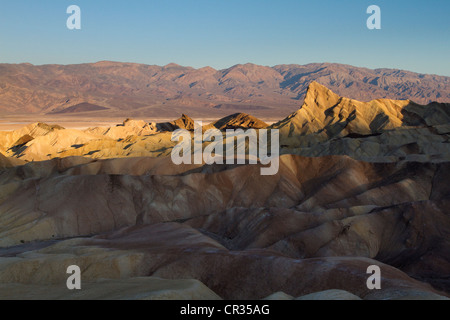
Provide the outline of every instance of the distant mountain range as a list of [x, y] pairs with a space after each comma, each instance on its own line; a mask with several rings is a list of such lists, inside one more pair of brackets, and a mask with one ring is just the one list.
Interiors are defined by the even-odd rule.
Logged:
[[253, 64], [238, 65], [222, 70], [216, 70], [210, 67], [196, 69], [175, 64], [170, 64], [163, 67], [140, 64], [113, 62], [104, 61], [92, 64], [35, 66], [30, 64], [0, 64], [0, 114], [44, 114], [75, 115], [95, 117], [111, 116], [126, 117], [144, 117], [173, 118], [185, 112], [193, 117], [212, 118], [231, 114], [237, 112], [245, 112], [263, 118], [279, 118], [295, 111], [301, 106], [309, 84], [314, 81], [326, 86], [341, 96], [364, 101], [382, 98], [401, 100], [410, 100], [422, 104], [433, 102], [450, 102], [450, 77], [423, 74], [391, 69], [378, 69], [374, 70], [339, 64], [323, 63], [303, 65], [280, 65], [273, 67], [261, 66]]

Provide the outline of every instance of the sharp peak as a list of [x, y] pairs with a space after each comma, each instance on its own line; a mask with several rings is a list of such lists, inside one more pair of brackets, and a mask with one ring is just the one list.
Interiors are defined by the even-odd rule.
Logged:
[[324, 85], [323, 85], [316, 81], [312, 81], [309, 85], [307, 91], [307, 96], [308, 94], [308, 93], [320, 91], [323, 92], [331, 92], [335, 93], [333, 91]]
[[324, 99], [327, 101], [337, 101], [342, 98], [341, 96], [335, 93], [331, 90], [325, 86], [315, 81], [314, 81], [309, 84], [305, 97], [304, 102], [304, 104], [308, 104], [315, 105], [319, 102], [316, 101]]
[[174, 122], [176, 122], [180, 121], [184, 123], [194, 123], [195, 121], [189, 116], [183, 113], [178, 119], [174, 120]]

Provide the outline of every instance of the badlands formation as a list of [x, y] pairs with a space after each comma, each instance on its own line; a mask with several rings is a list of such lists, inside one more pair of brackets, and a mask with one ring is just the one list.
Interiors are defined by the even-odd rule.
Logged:
[[[320, 84], [313, 82], [300, 109], [280, 122], [270, 125], [247, 114], [235, 114], [206, 125], [223, 130], [232, 128], [279, 129], [281, 150], [280, 167], [276, 176], [260, 176], [260, 165], [173, 165], [170, 155], [175, 143], [171, 141], [172, 131], [178, 128], [193, 130], [193, 120], [185, 115], [170, 123], [149, 123], [138, 120], [127, 120], [115, 127], [78, 130], [38, 123], [10, 132], [0, 132], [0, 299], [313, 299], [448, 299], [450, 295], [450, 145], [450, 105], [441, 103], [419, 105], [411, 101], [381, 100], [362, 102], [339, 96]], [[82, 272], [82, 290], [73, 292], [66, 289], [67, 266], [79, 265]], [[381, 290], [369, 290], [366, 285], [369, 265], [378, 265], [382, 269]]]

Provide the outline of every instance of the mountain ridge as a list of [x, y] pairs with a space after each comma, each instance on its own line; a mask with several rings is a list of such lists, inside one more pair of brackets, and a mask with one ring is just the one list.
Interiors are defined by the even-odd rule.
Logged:
[[[38, 114], [43, 115], [68, 113], [75, 115], [94, 117], [112, 116], [129, 117], [149, 117], [162, 116], [171, 118], [184, 112], [198, 118], [207, 113], [214, 117], [249, 111], [256, 117], [265, 118], [279, 118], [300, 108], [310, 82], [315, 81], [331, 89], [339, 95], [362, 101], [368, 101], [378, 98], [398, 100], [409, 100], [422, 104], [433, 102], [450, 102], [450, 77], [422, 74], [402, 70], [388, 69], [371, 69], [331, 63], [318, 63], [303, 65], [279, 65], [272, 67], [256, 65], [251, 63], [235, 65], [226, 69], [219, 70], [209, 67], [205, 67], [197, 69], [173, 64], [162, 66], [105, 61], [90, 64], [60, 65], [0, 64], [0, 114]], [[79, 112], [73, 112], [77, 105], [92, 105], [103, 106], [105, 110], [94, 108], [81, 108]]]

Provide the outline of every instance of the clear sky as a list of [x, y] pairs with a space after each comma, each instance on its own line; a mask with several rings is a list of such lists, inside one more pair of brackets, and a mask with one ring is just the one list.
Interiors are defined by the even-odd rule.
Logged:
[[[450, 0], [409, 1], [403, 0], [305, 0], [134, 0], [120, 1], [88, 0], [0, 0], [0, 63], [67, 64], [108, 60], [163, 65], [173, 62], [183, 65], [197, 67], [210, 66], [220, 69], [247, 62], [270, 66], [289, 63], [302, 64], [314, 62], [336, 62], [371, 68], [385, 67], [405, 69], [422, 73], [432, 73], [450, 76]], [[379, 5], [382, 13], [382, 30], [370, 30], [366, 28], [367, 7], [372, 4]], [[67, 30], [67, 7], [74, 4], [81, 8], [82, 30]]]

